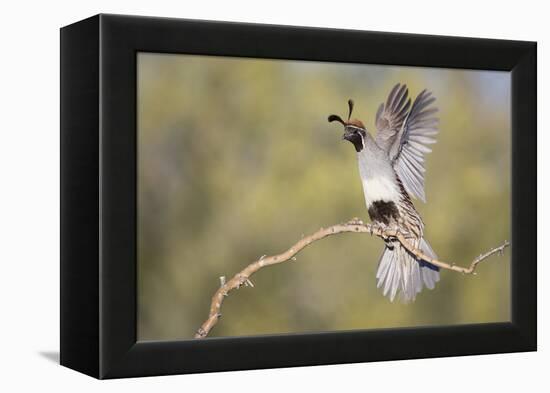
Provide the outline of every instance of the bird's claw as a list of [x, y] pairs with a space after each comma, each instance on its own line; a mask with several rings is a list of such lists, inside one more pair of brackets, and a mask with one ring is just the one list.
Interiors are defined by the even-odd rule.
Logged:
[[386, 240], [387, 240], [388, 237], [386, 236], [385, 232], [387, 228], [387, 225], [381, 222], [374, 222], [373, 225], [373, 232], [378, 232], [383, 239]]

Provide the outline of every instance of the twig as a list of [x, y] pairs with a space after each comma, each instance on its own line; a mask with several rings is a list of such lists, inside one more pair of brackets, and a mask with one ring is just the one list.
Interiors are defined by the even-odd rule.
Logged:
[[304, 236], [285, 252], [271, 256], [264, 255], [247, 266], [228, 281], [220, 277], [221, 285], [212, 298], [209, 315], [195, 334], [194, 338], [205, 338], [216, 324], [221, 316], [221, 307], [225, 297], [233, 290], [237, 289], [244, 285], [253, 287], [250, 277], [259, 270], [264, 267], [281, 263], [291, 260], [296, 260], [295, 255], [314, 242], [329, 236], [347, 232], [360, 233], [367, 233], [384, 239], [393, 238], [397, 240], [410, 252], [418, 258], [441, 268], [451, 270], [465, 274], [472, 274], [480, 262], [496, 253], [502, 254], [504, 250], [510, 244], [507, 240], [500, 246], [492, 249], [486, 253], [479, 256], [473, 260], [468, 268], [445, 262], [427, 256], [414, 246], [398, 231], [390, 229], [384, 229], [370, 224], [366, 224], [355, 218], [348, 222], [321, 229], [309, 236]]

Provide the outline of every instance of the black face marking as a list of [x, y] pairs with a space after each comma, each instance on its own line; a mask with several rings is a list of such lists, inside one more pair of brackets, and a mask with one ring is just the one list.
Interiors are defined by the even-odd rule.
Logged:
[[378, 201], [374, 201], [368, 209], [368, 213], [371, 220], [377, 222], [381, 222], [387, 225], [393, 220], [397, 221], [399, 217], [399, 213], [396, 205], [394, 202]]
[[343, 134], [343, 139], [344, 139], [350, 142], [354, 145], [356, 152], [360, 152], [363, 148], [362, 136], [364, 137], [365, 136], [365, 132], [364, 130], [357, 127], [349, 126], [347, 127], [346, 127], [344, 135]]

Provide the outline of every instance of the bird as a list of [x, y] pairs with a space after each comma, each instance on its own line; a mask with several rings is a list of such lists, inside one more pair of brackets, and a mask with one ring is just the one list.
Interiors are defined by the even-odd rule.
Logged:
[[[348, 118], [346, 122], [338, 115], [329, 115], [328, 122], [340, 122], [344, 127], [342, 139], [351, 143], [356, 151], [361, 182], [368, 214], [372, 224], [382, 230], [389, 229], [399, 231], [411, 245], [422, 251], [426, 256], [437, 259], [436, 254], [424, 236], [424, 223], [413, 203], [411, 197], [426, 202], [424, 186], [424, 155], [431, 152], [430, 145], [436, 142], [436, 136], [439, 131], [439, 120], [436, 116], [438, 109], [434, 107], [435, 97], [424, 88], [412, 102], [406, 84], [397, 83], [391, 90], [385, 101], [380, 104], [375, 116], [376, 136], [371, 135], [361, 120], [351, 118], [354, 107], [354, 100], [348, 99]], [[386, 237], [383, 251], [379, 259], [376, 275], [377, 287], [393, 302], [396, 297], [406, 303], [414, 301], [417, 295], [425, 287], [432, 290], [440, 279], [438, 267], [418, 258], [404, 247], [396, 238]]]

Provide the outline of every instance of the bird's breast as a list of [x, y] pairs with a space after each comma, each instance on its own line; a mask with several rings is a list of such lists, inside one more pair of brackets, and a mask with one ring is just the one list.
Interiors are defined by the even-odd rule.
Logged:
[[367, 209], [371, 207], [374, 202], [390, 202], [397, 203], [400, 199], [401, 196], [398, 184], [393, 178], [381, 176], [367, 177], [362, 177], [362, 182]]
[[358, 154], [358, 160], [359, 172], [362, 183], [367, 209], [371, 207], [374, 202], [378, 201], [398, 203], [401, 198], [401, 192], [397, 178], [389, 160], [384, 156], [379, 154], [368, 145], [366, 150]]

